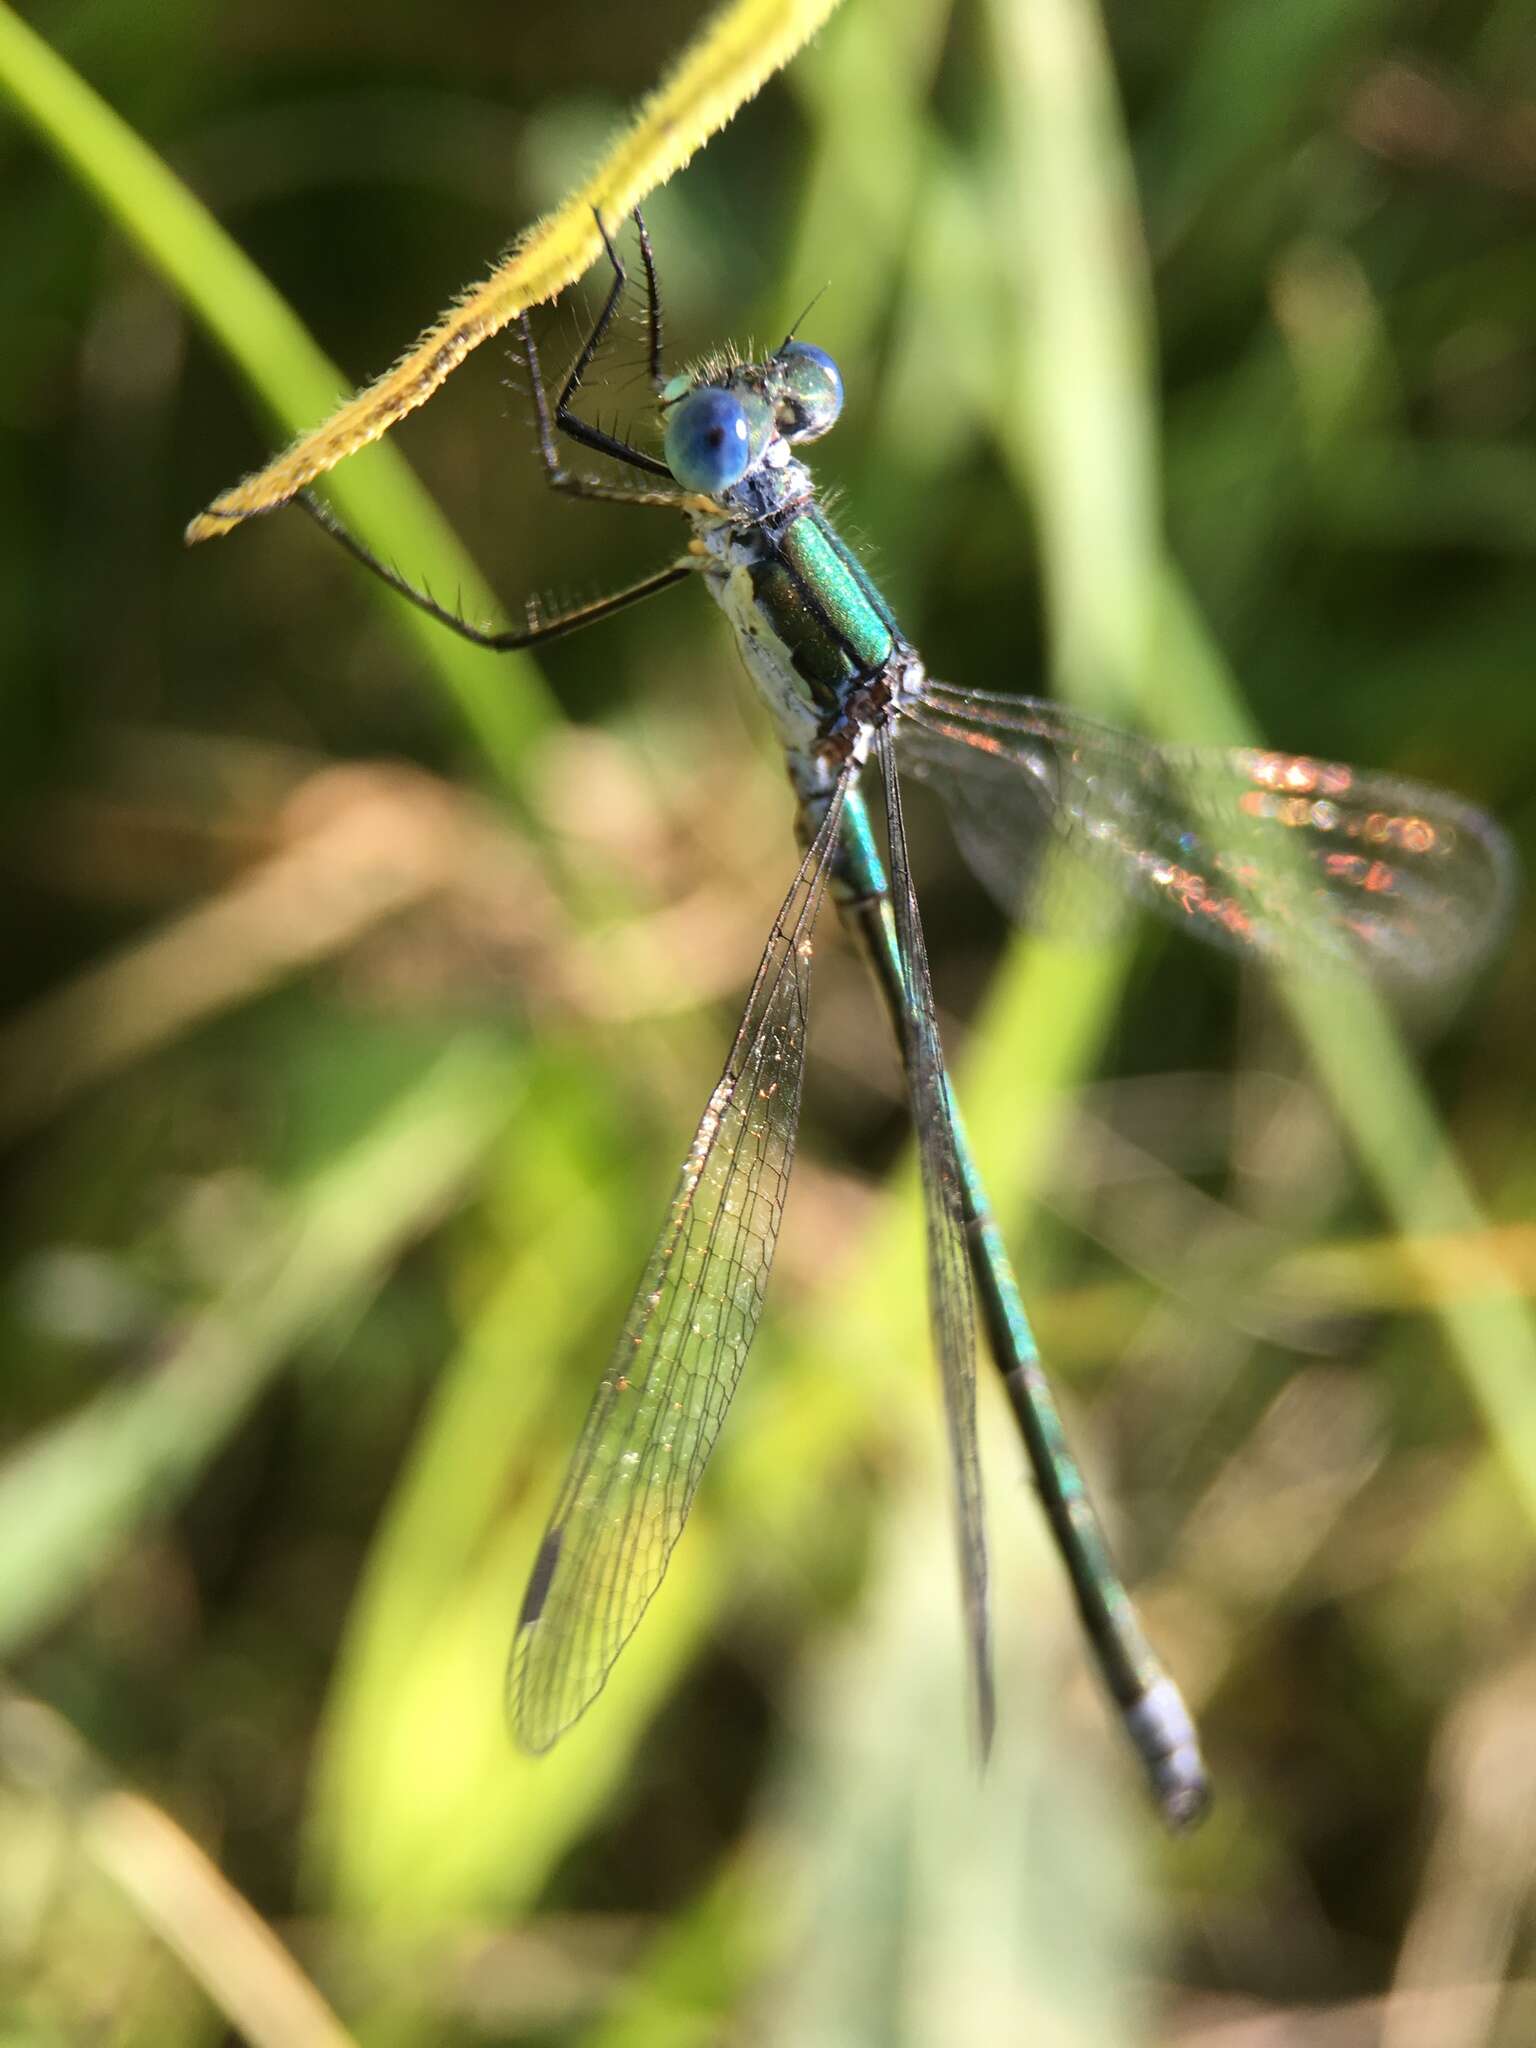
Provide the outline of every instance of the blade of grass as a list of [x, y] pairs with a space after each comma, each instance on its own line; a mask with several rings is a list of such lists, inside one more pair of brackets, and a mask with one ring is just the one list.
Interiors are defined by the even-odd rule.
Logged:
[[141, 1379], [124, 1380], [13, 1453], [0, 1470], [0, 1552], [8, 1562], [0, 1587], [0, 1657], [11, 1653], [68, 1609], [137, 1527], [174, 1509], [306, 1333], [374, 1287], [402, 1246], [439, 1215], [496, 1141], [517, 1098], [516, 1068], [503, 1051], [465, 1039], [435, 1062], [354, 1142], [299, 1187], [219, 1296], [193, 1315], [162, 1358]]
[[955, 1598], [945, 1550], [945, 1504], [933, 1471], [927, 1485], [909, 1485], [904, 1516], [891, 1519], [874, 1558], [868, 1625], [820, 1660], [800, 1698], [800, 1740], [789, 1757], [770, 1817], [778, 1857], [760, 1909], [770, 1920], [774, 1969], [759, 2036], [767, 2044], [835, 2042], [842, 2048], [926, 2048], [1016, 2039], [1078, 2047], [1112, 2041], [1126, 2048], [1146, 2038], [1135, 1979], [1148, 1917], [1130, 1842], [1085, 1753], [1063, 1753], [1050, 1695], [1057, 1690], [1049, 1639], [1042, 1658], [1031, 1568], [1005, 1551], [999, 1604], [1002, 1661], [1013, 1710], [1004, 1715], [984, 1779], [965, 1751], [959, 1693], [933, 1655]]
[[[267, 418], [287, 433], [331, 404], [347, 380], [328, 361], [277, 292], [161, 158], [27, 25], [0, 0], [0, 89], [49, 148], [92, 194], [233, 362]], [[383, 592], [393, 617], [414, 636], [425, 662], [509, 793], [524, 794], [528, 745], [558, 715], [531, 660], [478, 651]], [[386, 561], [400, 561], [433, 588], [454, 591], [469, 616], [494, 618], [499, 603], [404, 460], [395, 450], [380, 449], [331, 488], [351, 527]]]
[[[816, 308], [816, 333], [838, 359], [868, 357], [893, 284], [913, 250], [913, 214], [937, 143], [926, 110], [952, 12], [951, 0], [919, 0], [898, 10], [847, 8], [819, 41], [813, 57], [795, 66], [787, 81], [806, 114], [811, 146], [806, 154], [799, 214], [783, 270], [793, 290], [815, 291], [825, 279], [829, 289]], [[877, 126], [906, 138], [899, 153], [869, 146]], [[756, 325], [765, 330], [782, 321], [783, 309], [775, 302]], [[846, 233], [850, 215], [859, 221], [857, 238]]]
[[997, 236], [997, 276], [1010, 300], [1013, 358], [997, 381], [1002, 446], [1037, 514], [1056, 692], [1107, 717], [1126, 716], [1142, 699], [1149, 676], [1160, 552], [1158, 464], [1151, 308], [1132, 174], [1101, 19], [1085, 0], [1043, 0], [1024, 8], [993, 0], [990, 11], [1002, 98], [1004, 168], [997, 212], [1009, 227]]
[[[1037, 523], [1052, 683], [1056, 693], [1112, 717], [1139, 701], [1147, 676], [1155, 623], [1159, 490], [1151, 315], [1130, 164], [1097, 15], [1074, 0], [1042, 0], [1023, 10], [997, 0], [989, 10], [1002, 112], [1003, 194], [983, 189], [979, 201], [989, 219], [1007, 224], [993, 236], [992, 288], [1000, 291], [1006, 352], [993, 377], [992, 428]], [[1023, 1204], [1055, 1122], [1054, 1103], [1091, 1069], [1113, 1015], [1131, 959], [1128, 947], [1086, 949], [1035, 940], [1016, 944], [995, 984], [962, 1077], [962, 1097], [990, 1105], [974, 1136], [979, 1160], [1005, 1218]]]
[[251, 2048], [351, 2048], [353, 2039], [273, 1932], [194, 1840], [159, 1805], [111, 1780], [104, 1767], [60, 1714], [0, 1682], [0, 1772], [70, 1813], [86, 1853], [118, 1887]]
[[[1157, 553], [1142, 422], [1151, 415], [1150, 392], [1131, 389], [1147, 372], [1146, 352], [1126, 345], [1144, 326], [1141, 260], [1124, 256], [1131, 194], [1108, 57], [1097, 11], [1087, 0], [1040, 0], [1023, 10], [996, 1], [991, 12], [1000, 48], [1010, 168], [1020, 206], [1036, 210], [1024, 260], [1004, 270], [1017, 295], [1017, 320], [1035, 341], [1028, 413], [1002, 415], [1004, 453], [1038, 501], [1056, 616], [1076, 622], [1063, 643], [1063, 681], [1071, 685], [1087, 648], [1116, 679], [1140, 679], [1139, 698], [1151, 727], [1163, 736], [1255, 745], [1259, 739], [1174, 567]], [[1480, 1404], [1527, 1514], [1536, 1520], [1536, 1323], [1454, 1158], [1387, 1007], [1364, 982], [1345, 989], [1290, 978], [1276, 985], [1385, 1208], [1408, 1238], [1456, 1233], [1485, 1242], [1485, 1293], [1479, 1301], [1460, 1288], [1435, 1292], [1433, 1309], [1453, 1355]], [[1125, 457], [1131, 510], [1115, 507], [1116, 450]]]

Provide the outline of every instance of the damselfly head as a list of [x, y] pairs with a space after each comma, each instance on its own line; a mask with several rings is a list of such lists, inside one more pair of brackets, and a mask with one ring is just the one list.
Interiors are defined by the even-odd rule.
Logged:
[[660, 401], [664, 417], [664, 457], [673, 475], [685, 489], [711, 495], [730, 489], [758, 465], [776, 442], [796, 443], [816, 438], [830, 429], [840, 413], [844, 388], [836, 364], [825, 351], [791, 338], [763, 363], [728, 363], [675, 377], [662, 389]]

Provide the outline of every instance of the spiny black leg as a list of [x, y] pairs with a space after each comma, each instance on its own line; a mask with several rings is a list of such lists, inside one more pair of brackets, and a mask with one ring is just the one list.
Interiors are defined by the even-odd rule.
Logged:
[[613, 278], [605, 301], [570, 369], [555, 405], [556, 424], [564, 425], [563, 418], [614, 318], [627, 280], [626, 270], [598, 210], [594, 208], [594, 218], [613, 271]]
[[416, 608], [476, 646], [497, 652], [519, 650], [582, 629], [687, 578], [694, 570], [692, 561], [678, 562], [618, 592], [552, 616], [541, 616], [533, 600], [527, 605], [527, 625], [523, 628], [491, 631], [474, 626], [388, 567], [350, 532], [328, 505], [306, 490], [296, 499], [317, 523], [363, 567]]
[[[574, 417], [569, 404], [613, 320], [627, 275], [599, 214], [594, 214], [614, 271], [613, 282], [603, 306], [568, 375], [551, 412], [538, 351], [527, 310], [518, 316], [535, 409], [540, 452], [550, 487], [584, 498], [682, 509], [688, 497], [676, 489], [670, 472], [660, 460]], [[567, 472], [561, 462], [555, 437], [557, 431], [632, 467], [667, 478], [671, 489], [658, 491]], [[656, 363], [659, 340], [653, 281], [652, 354]], [[647, 245], [647, 276], [653, 273]]]
[[[688, 497], [674, 486], [665, 491], [569, 472], [562, 466], [555, 434], [557, 423], [574, 438], [583, 438], [572, 430], [581, 423], [552, 417], [529, 317], [526, 311], [518, 317], [529, 375], [536, 420], [540, 455], [549, 487], [578, 497], [634, 505], [657, 506], [676, 511], [686, 507]], [[615, 441], [604, 450], [635, 466], [656, 471], [672, 480], [664, 465]]]
[[[575, 441], [633, 467], [671, 479], [671, 474], [664, 462], [599, 429], [576, 418], [569, 407], [594, 356], [613, 321], [628, 277], [616, 248], [596, 208], [593, 213], [614, 273], [613, 281], [604, 304], [567, 377], [554, 406], [553, 425]], [[539, 381], [535, 357], [529, 357], [536, 387]], [[550, 454], [546, 448], [546, 466], [550, 466]], [[559, 473], [559, 464], [554, 462], [553, 473]], [[525, 322], [525, 339], [529, 333]]]
[[659, 394], [665, 381], [662, 366], [662, 321], [658, 281], [652, 245], [641, 211], [637, 206], [633, 211], [647, 286], [648, 310], [649, 364], [652, 386]]

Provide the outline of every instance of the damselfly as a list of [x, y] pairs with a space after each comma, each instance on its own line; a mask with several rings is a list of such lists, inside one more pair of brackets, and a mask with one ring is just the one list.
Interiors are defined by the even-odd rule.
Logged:
[[[711, 1095], [542, 1539], [518, 1620], [510, 1670], [511, 1716], [522, 1744], [543, 1752], [591, 1705], [661, 1581], [758, 1328], [796, 1143], [815, 923], [826, 891], [871, 963], [901, 1049], [921, 1165], [933, 1335], [941, 1370], [968, 1652], [982, 1748], [994, 1723], [984, 1532], [975, 1415], [975, 1302], [1101, 1673], [1168, 1821], [1187, 1825], [1205, 1808], [1208, 1784], [1191, 1715], [1143, 1634], [1070, 1450], [947, 1077], [908, 854], [898, 764], [937, 784], [977, 871], [1011, 905], [1028, 845], [1054, 833], [1134, 896], [1231, 949], [1304, 963], [1333, 956], [1407, 982], [1442, 982], [1475, 965], [1499, 928], [1511, 865], [1503, 834], [1476, 811], [1434, 790], [1296, 756], [1157, 747], [1040, 700], [959, 690], [931, 679], [869, 575], [826, 517], [797, 449], [834, 425], [844, 394], [833, 359], [792, 334], [761, 362], [724, 354], [667, 381], [652, 247], [636, 215], [647, 289], [649, 361], [662, 419], [662, 458], [578, 418], [572, 405], [619, 308], [626, 272], [610, 240], [611, 289], [551, 409], [527, 316], [521, 321], [547, 482], [577, 496], [674, 509], [691, 522], [687, 552], [657, 573], [600, 601], [501, 632], [476, 629], [383, 566], [315, 500], [308, 508], [364, 565], [425, 611], [482, 647], [517, 649], [575, 630], [694, 577], [722, 607], [784, 751], [805, 853], [774, 925], [722, 1077]], [[605, 481], [562, 468], [556, 432], [639, 473], [640, 483]], [[886, 857], [879, 852], [861, 784], [872, 760], [883, 796]]]

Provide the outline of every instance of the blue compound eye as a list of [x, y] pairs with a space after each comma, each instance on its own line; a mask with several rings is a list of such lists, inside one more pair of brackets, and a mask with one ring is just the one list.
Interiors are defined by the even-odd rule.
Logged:
[[664, 437], [664, 457], [673, 475], [686, 489], [712, 495], [738, 482], [759, 458], [772, 431], [773, 421], [768, 407], [754, 396], [704, 385], [679, 400], [668, 413]]
[[781, 430], [791, 441], [811, 440], [825, 433], [835, 424], [843, 404], [843, 382], [836, 363], [828, 353], [808, 343], [790, 339], [774, 358]]

